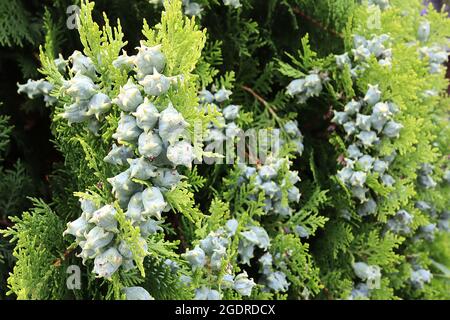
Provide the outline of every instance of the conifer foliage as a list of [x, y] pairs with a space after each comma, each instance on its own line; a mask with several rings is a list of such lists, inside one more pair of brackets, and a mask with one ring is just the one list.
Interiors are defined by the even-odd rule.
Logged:
[[[17, 93], [42, 102], [50, 117], [51, 140], [62, 161], [54, 161], [51, 174], [45, 183], [50, 191], [39, 199], [19, 160], [11, 169], [0, 169], [0, 237], [0, 297], [23, 299], [117, 299], [140, 300], [167, 299], [450, 299], [450, 164], [450, 137], [446, 71], [450, 22], [445, 13], [416, 1], [352, 1], [272, 0], [263, 2], [250, 0], [195, 0], [135, 1], [136, 17], [120, 16], [121, 0], [101, 15], [94, 1], [82, 0], [76, 44], [61, 44], [59, 24], [45, 8], [44, 20], [45, 42], [39, 47], [40, 77], [17, 84]], [[7, 46], [33, 44], [32, 26], [25, 23], [27, 15], [11, 21], [1, 19], [0, 44]], [[8, 117], [0, 116], [0, 165], [8, 145], [11, 128]], [[0, 2], [0, 11], [12, 10], [21, 15], [22, 1]], [[141, 37], [137, 37], [130, 19], [140, 20]], [[256, 143], [246, 138], [254, 131], [258, 137]]]

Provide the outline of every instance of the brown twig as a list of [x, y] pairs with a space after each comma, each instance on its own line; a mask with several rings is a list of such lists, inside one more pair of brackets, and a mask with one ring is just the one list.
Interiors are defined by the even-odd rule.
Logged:
[[333, 300], [333, 299], [328, 289], [329, 288], [324, 287], [323, 290], [325, 294], [326, 295], [328, 300]]
[[242, 84], [241, 88], [249, 93], [254, 96], [254, 98], [258, 100], [260, 103], [264, 105], [276, 120], [279, 120], [279, 118], [275, 111], [271, 108], [270, 104], [252, 89], [250, 87], [243, 85]]
[[178, 214], [175, 213], [172, 218], [172, 226], [173, 226], [175, 230], [179, 231], [179, 234], [177, 231], [177, 234], [180, 238], [180, 244], [181, 246], [184, 250], [188, 248], [188, 245], [186, 240], [182, 232], [180, 231], [182, 230], [181, 225]]
[[330, 33], [338, 37], [343, 38], [344, 36], [340, 33], [332, 29], [330, 29], [326, 27], [319, 21], [309, 16], [298, 8], [299, 7], [293, 7], [292, 9], [294, 13], [295, 13], [304, 18], [313, 24], [321, 29]]
[[62, 262], [70, 255], [75, 248], [70, 248], [66, 250], [63, 255], [63, 258], [60, 258], [56, 259], [54, 263], [52, 264], [57, 267], [61, 266]]

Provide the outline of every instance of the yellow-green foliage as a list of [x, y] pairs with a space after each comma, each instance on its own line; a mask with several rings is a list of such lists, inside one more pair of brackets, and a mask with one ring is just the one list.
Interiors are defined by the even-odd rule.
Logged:
[[17, 261], [12, 273], [8, 279], [8, 285], [10, 290], [9, 294], [14, 293], [18, 299], [59, 299], [64, 298], [66, 290], [65, 275], [66, 268], [62, 267], [55, 262], [62, 257], [65, 249], [65, 245], [62, 236], [64, 229], [64, 225], [57, 215], [53, 212], [47, 204], [40, 200], [33, 199], [34, 209], [29, 212], [24, 212], [21, 218], [16, 217], [12, 218], [15, 225], [1, 233], [12, 242], [16, 243], [13, 254]]

